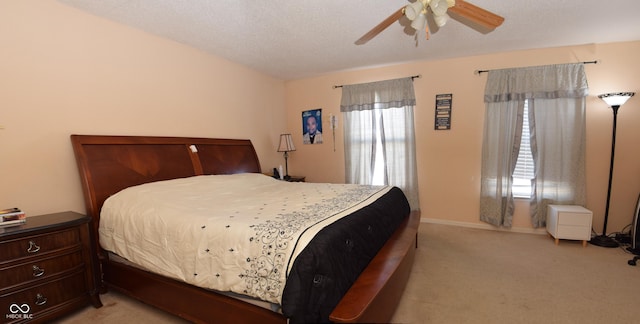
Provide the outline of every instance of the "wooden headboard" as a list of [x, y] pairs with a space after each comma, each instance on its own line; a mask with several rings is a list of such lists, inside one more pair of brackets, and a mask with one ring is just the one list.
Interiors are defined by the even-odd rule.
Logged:
[[101, 207], [108, 197], [125, 188], [145, 183], [197, 175], [230, 174], [246, 172], [261, 172], [258, 157], [250, 140], [172, 137], [122, 136], [71, 135], [71, 140], [80, 174], [87, 212], [94, 220], [94, 226], [98, 225]]

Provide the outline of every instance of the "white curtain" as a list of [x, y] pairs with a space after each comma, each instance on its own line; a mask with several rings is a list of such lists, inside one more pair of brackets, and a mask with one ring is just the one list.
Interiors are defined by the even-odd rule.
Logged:
[[485, 92], [486, 107], [482, 154], [480, 219], [497, 226], [511, 227], [513, 214], [512, 176], [519, 150], [523, 116], [524, 101], [528, 100], [529, 110], [530, 141], [534, 162], [534, 178], [532, 182], [532, 195], [530, 201], [531, 220], [534, 227], [545, 226], [547, 204], [566, 204], [585, 205], [585, 98], [589, 92], [583, 64], [579, 63], [489, 71]]
[[[415, 97], [412, 78], [406, 78], [368, 83], [343, 86], [342, 91], [341, 110], [344, 115], [346, 183], [372, 184], [375, 161], [376, 156], [382, 157], [384, 168], [384, 184], [396, 186], [403, 190], [409, 201], [412, 210], [419, 209], [418, 187], [415, 145], [414, 115]], [[375, 143], [378, 137], [382, 141], [381, 149], [380, 153]]]

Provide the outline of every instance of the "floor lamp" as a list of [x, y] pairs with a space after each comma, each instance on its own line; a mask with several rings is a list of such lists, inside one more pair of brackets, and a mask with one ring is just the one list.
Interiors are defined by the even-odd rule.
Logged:
[[598, 97], [606, 102], [613, 110], [613, 128], [612, 143], [610, 164], [608, 188], [605, 210], [604, 222], [602, 234], [592, 237], [590, 241], [591, 244], [603, 247], [608, 247], [611, 248], [620, 246], [613, 238], [607, 236], [606, 231], [607, 226], [610, 202], [614, 162], [615, 144], [616, 137], [617, 115], [618, 109], [630, 98], [636, 93], [630, 92], [624, 92], [622, 93], [611, 93], [599, 95]]
[[281, 134], [280, 137], [280, 141], [279, 146], [277, 151], [280, 152], [284, 152], [285, 166], [286, 173], [285, 174], [283, 178], [283, 179], [288, 180], [290, 177], [288, 173], [288, 152], [295, 151], [295, 147], [293, 143], [292, 135], [290, 134]]

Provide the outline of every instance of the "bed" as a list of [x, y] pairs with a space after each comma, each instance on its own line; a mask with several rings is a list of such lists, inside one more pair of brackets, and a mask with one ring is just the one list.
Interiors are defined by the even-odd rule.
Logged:
[[[287, 280], [280, 298], [282, 309], [271, 309], [219, 291], [197, 286], [182, 278], [174, 278], [124, 260], [100, 246], [100, 219], [103, 206], [110, 197], [141, 186], [195, 179], [227, 179], [223, 175], [255, 178], [269, 186], [276, 185], [263, 178], [255, 150], [249, 140], [171, 137], [73, 135], [71, 140], [76, 158], [83, 190], [87, 214], [92, 216], [102, 281], [102, 291], [115, 290], [193, 322], [239, 323], [356, 322], [388, 322], [392, 316], [408, 279], [417, 245], [417, 230], [419, 222], [419, 212], [409, 210], [400, 189], [391, 188], [372, 204], [353, 212], [318, 230], [305, 248], [298, 251], [286, 273]], [[385, 223], [371, 220], [386, 217], [371, 217], [371, 213], [398, 214], [402, 214]], [[344, 255], [330, 258], [322, 254], [326, 250], [345, 250]], [[344, 271], [338, 277], [324, 271]], [[286, 185], [309, 186], [313, 184], [298, 183]], [[357, 255], [370, 255], [365, 258], [353, 258]], [[295, 187], [301, 192], [308, 187]], [[282, 186], [286, 183], [270, 179]], [[361, 229], [363, 234], [353, 234]]]

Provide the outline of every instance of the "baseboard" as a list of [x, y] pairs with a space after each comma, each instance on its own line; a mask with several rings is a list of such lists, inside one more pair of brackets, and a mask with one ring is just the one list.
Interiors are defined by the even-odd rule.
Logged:
[[543, 235], [547, 234], [546, 228], [535, 228], [513, 227], [509, 229], [505, 228], [501, 228], [488, 224], [483, 224], [463, 222], [447, 220], [439, 219], [425, 218], [421, 218], [421, 223], [427, 223], [447, 225], [488, 230], [510, 232], [522, 233]]

